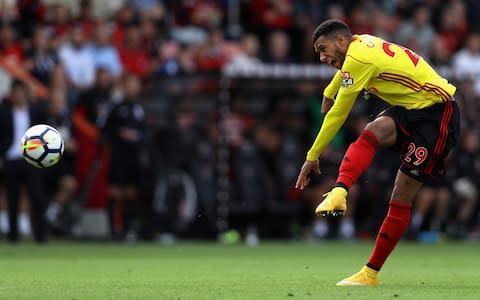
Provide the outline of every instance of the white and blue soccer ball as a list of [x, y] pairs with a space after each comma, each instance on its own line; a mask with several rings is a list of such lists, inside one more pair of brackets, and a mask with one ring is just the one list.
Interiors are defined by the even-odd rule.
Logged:
[[31, 126], [27, 131], [26, 131], [21, 141], [21, 149], [24, 159], [30, 164], [38, 168], [44, 168], [53, 166], [61, 159], [64, 149], [64, 142], [59, 132], [54, 128], [48, 125], [42, 124]]

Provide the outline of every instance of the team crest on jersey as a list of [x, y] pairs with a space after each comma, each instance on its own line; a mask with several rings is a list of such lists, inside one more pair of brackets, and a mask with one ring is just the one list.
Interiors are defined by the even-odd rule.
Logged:
[[349, 88], [352, 84], [353, 86], [353, 78], [351, 77], [349, 72], [341, 72], [341, 77], [342, 79], [341, 86], [345, 88]]

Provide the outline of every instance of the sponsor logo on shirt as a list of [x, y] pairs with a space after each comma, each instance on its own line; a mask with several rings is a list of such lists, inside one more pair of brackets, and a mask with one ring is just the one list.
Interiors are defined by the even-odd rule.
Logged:
[[342, 79], [341, 86], [345, 88], [349, 88], [353, 83], [354, 82], [352, 77], [351, 77], [349, 72], [341, 72], [341, 77]]

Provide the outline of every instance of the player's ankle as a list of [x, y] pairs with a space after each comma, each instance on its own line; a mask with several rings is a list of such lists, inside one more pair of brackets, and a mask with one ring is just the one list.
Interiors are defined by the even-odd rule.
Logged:
[[343, 188], [347, 193], [349, 189], [349, 188], [350, 187], [345, 184], [341, 182], [336, 182], [335, 184], [335, 188]]
[[379, 273], [380, 269], [380, 268], [377, 267], [372, 265], [369, 263], [367, 263], [364, 268], [366, 271], [372, 274], [376, 274], [375, 275]]

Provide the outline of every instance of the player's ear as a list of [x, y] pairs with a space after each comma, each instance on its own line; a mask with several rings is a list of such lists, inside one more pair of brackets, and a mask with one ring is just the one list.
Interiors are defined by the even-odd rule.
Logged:
[[343, 34], [339, 33], [335, 36], [335, 40], [338, 46], [339, 44], [340, 48], [344, 49], [348, 48], [349, 42], [350, 42]]
[[335, 40], [341, 45], [345, 44], [346, 40], [345, 36], [343, 34], [339, 33], [337, 33], [335, 37]]

